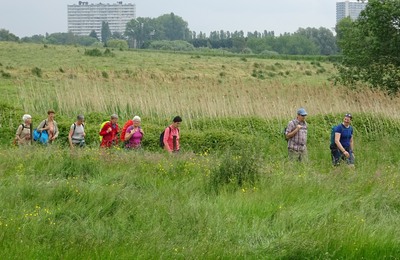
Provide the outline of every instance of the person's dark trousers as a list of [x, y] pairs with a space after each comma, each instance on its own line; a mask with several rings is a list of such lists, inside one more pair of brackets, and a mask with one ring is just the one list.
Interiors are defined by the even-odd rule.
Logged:
[[331, 144], [330, 147], [331, 153], [332, 163], [334, 166], [338, 166], [342, 160], [347, 162], [347, 164], [352, 165], [354, 164], [354, 157], [352, 152], [350, 149], [350, 147], [343, 147], [350, 155], [350, 157], [348, 158], [340, 151], [336, 145], [337, 144]]

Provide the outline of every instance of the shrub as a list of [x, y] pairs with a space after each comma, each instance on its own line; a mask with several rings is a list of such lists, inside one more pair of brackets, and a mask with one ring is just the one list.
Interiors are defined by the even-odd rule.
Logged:
[[115, 55], [111, 50], [107, 48], [104, 52], [104, 56], [109, 57], [114, 57]]
[[254, 148], [244, 147], [241, 150], [239, 146], [239, 149], [229, 150], [223, 155], [219, 164], [211, 171], [210, 186], [210, 191], [219, 194], [222, 188], [226, 187], [230, 191], [235, 191], [238, 189], [246, 187], [253, 187], [258, 179], [261, 169], [260, 158], [256, 153]]
[[85, 49], [84, 55], [96, 57], [100, 57], [102, 56], [102, 52], [98, 49], [97, 48], [93, 49]]
[[102, 72], [102, 77], [108, 79], [109, 77], [108, 73], [105, 71]]
[[177, 51], [194, 51], [195, 49], [193, 45], [185, 41], [168, 41], [165, 40], [161, 41], [154, 41], [150, 43], [149, 48], [150, 49], [162, 50]]
[[280, 56], [278, 52], [265, 50], [266, 51], [261, 52], [260, 55], [266, 57], [276, 57]]
[[42, 70], [40, 68], [36, 67], [31, 70], [32, 74], [40, 78], [42, 77]]
[[110, 48], [113, 48], [123, 50], [127, 50], [129, 46], [128, 45], [127, 41], [125, 40], [112, 39], [107, 42], [107, 46]]
[[312, 71], [308, 70], [307, 70], [303, 73], [308, 76], [312, 76]]
[[2, 77], [7, 79], [11, 78], [11, 74], [2, 70], [1, 69], [0, 73]]
[[241, 53], [246, 54], [253, 54], [253, 51], [249, 48], [244, 48], [241, 52]]
[[317, 70], [317, 74], [322, 74], [326, 72], [326, 69], [322, 67]]

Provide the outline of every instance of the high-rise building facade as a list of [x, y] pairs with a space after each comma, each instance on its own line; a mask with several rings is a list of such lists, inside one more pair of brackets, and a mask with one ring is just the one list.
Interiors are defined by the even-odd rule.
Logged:
[[359, 17], [360, 13], [364, 10], [367, 4], [367, 1], [350, 1], [346, 0], [346, 1], [337, 2], [336, 5], [336, 21], [337, 23], [344, 18], [349, 17], [353, 20], [355, 20]]
[[136, 8], [135, 4], [127, 3], [129, 4], [123, 4], [123, 2], [118, 2], [115, 4], [90, 4], [86, 2], [79, 1], [78, 4], [68, 5], [68, 31], [80, 36], [88, 36], [92, 30], [96, 31], [97, 35], [101, 35], [102, 22], [107, 22], [109, 26], [111, 33], [117, 32], [121, 33], [125, 33], [126, 24], [131, 20], [136, 18]]

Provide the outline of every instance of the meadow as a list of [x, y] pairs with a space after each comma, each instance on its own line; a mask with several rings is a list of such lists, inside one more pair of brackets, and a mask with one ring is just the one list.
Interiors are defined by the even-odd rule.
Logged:
[[[170, 259], [202, 258], [331, 259], [396, 259], [400, 255], [399, 214], [400, 159], [397, 142], [400, 133], [399, 98], [358, 86], [352, 89], [334, 84], [335, 69], [332, 63], [300, 59], [296, 61], [213, 55], [111, 50], [112, 55], [97, 57], [87, 56], [83, 47], [6, 43], [0, 43], [0, 222], [0, 259], [133, 259], [165, 258]], [[99, 151], [97, 133], [100, 124], [113, 112], [119, 113], [121, 123], [136, 114], [140, 115], [145, 132], [144, 149], [138, 152], [129, 152], [119, 149]], [[26, 150], [11, 146], [13, 136], [23, 114], [30, 113], [37, 125], [49, 108], [54, 109], [62, 132], [57, 144], [49, 147], [33, 146]], [[335, 168], [331, 166], [328, 146], [331, 126], [338, 123], [347, 111], [354, 115], [356, 168], [349, 168], [345, 165]], [[286, 159], [286, 144], [282, 132], [298, 107], [305, 107], [309, 114], [309, 162], [302, 164], [290, 162]], [[176, 114], [182, 115], [182, 154], [170, 157], [158, 148], [158, 135]], [[71, 152], [66, 146], [66, 134], [78, 112], [86, 115], [87, 149]]]

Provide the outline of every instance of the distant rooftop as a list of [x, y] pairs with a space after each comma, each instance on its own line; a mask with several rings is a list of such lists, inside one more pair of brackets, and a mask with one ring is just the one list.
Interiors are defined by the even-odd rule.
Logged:
[[[113, 4], [107, 3], [108, 4], [103, 3], [99, 2], [101, 3], [95, 4], [91, 3], [90, 5], [133, 5], [132, 3], [128, 3], [124, 4], [123, 3], [122, 1], [119, 1]], [[78, 5], [89, 5], [89, 2], [80, 1], [79, 0]], [[75, 3], [74, 5], [76, 5]]]

